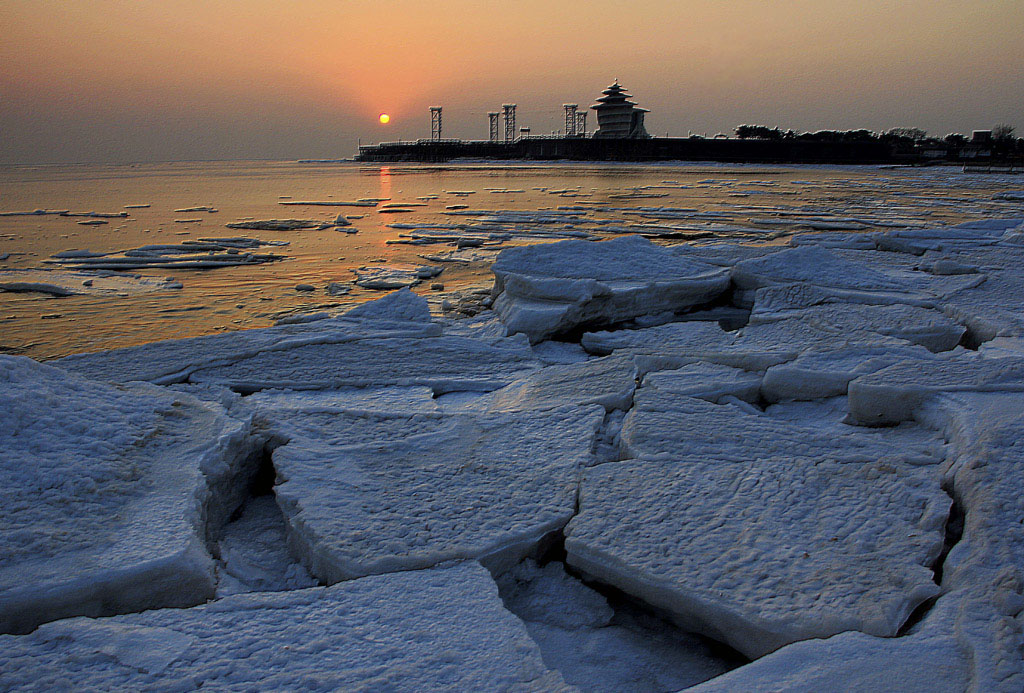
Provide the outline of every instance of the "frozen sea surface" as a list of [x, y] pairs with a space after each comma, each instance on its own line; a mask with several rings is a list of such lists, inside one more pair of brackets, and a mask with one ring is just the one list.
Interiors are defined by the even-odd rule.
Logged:
[[[13, 690], [291, 687], [319, 690], [788, 690], [1015, 691], [1024, 689], [1024, 456], [1024, 215], [1015, 199], [993, 199], [995, 179], [858, 169], [844, 172], [844, 190], [884, 190], [898, 203], [797, 210], [767, 203], [771, 230], [804, 229], [757, 245], [746, 236], [694, 245], [617, 232], [601, 244], [580, 238], [608, 225], [589, 210], [693, 229], [736, 213], [765, 215], [762, 206], [704, 207], [671, 191], [803, 187], [837, 192], [836, 172], [796, 179], [758, 169], [760, 179], [702, 177], [644, 198], [652, 189], [611, 176], [547, 189], [457, 177], [414, 192], [424, 205], [487, 197], [487, 210], [455, 209], [453, 231], [484, 235], [499, 258], [483, 290], [401, 289], [347, 311], [339, 303], [301, 311], [275, 326], [133, 344], [41, 362], [22, 356], [0, 355], [0, 548], [0, 687]], [[405, 187], [388, 195], [347, 189], [336, 200], [370, 198], [351, 216], [411, 200]], [[981, 217], [993, 203], [1003, 214], [951, 227], [922, 210], [972, 209]], [[173, 206], [207, 220], [232, 209], [219, 201], [193, 197]], [[331, 193], [309, 188], [294, 199], [329, 203]], [[495, 208], [494, 199], [514, 199], [531, 191], [530, 205]], [[550, 243], [520, 249], [520, 234], [536, 233]], [[660, 182], [679, 170], [639, 167]], [[248, 267], [254, 278], [288, 261]], [[12, 218], [67, 220], [56, 213]]]

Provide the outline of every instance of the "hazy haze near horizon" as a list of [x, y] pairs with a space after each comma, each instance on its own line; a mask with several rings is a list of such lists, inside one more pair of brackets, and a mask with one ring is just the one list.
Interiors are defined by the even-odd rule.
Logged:
[[[575, 102], [585, 109], [616, 76], [650, 112], [647, 127], [653, 135], [729, 132], [741, 122], [800, 129], [917, 126], [939, 135], [1007, 122], [1024, 129], [1024, 1], [982, 0], [970, 3], [933, 0], [843, 2], [839, 0], [679, 0], [522, 2], [394, 0], [390, 2], [169, 0], [153, 4], [115, 0], [0, 0], [0, 23], [5, 35], [0, 51], [0, 163], [109, 162], [236, 158], [334, 158], [354, 155], [356, 143], [428, 136], [430, 105], [443, 105], [446, 137], [486, 138], [486, 113], [504, 102], [519, 103], [518, 122], [543, 135], [561, 127], [561, 103]], [[377, 123], [380, 111], [392, 114], [388, 127]]]

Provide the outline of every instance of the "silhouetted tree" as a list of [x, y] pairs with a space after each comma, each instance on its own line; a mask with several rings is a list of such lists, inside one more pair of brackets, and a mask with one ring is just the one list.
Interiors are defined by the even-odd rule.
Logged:
[[923, 140], [927, 137], [927, 132], [921, 128], [903, 127], [898, 127], [886, 131], [883, 135], [889, 136], [893, 139], [908, 139], [915, 142]]
[[745, 139], [752, 138], [778, 140], [783, 139], [784, 135], [779, 128], [770, 128], [766, 126], [754, 125], [741, 125], [734, 129], [737, 137], [741, 139]]
[[949, 145], [959, 148], [965, 145], [967, 141], [967, 137], [965, 135], [958, 133], [949, 133], [942, 140]]
[[995, 141], [1007, 143], [1012, 141], [1014, 139], [1015, 127], [1007, 124], [997, 124], [992, 130], [992, 136]]

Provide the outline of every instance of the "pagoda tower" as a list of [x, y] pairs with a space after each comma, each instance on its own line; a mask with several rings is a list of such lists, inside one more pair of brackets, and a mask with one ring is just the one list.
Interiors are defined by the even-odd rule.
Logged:
[[603, 138], [650, 138], [644, 127], [644, 114], [649, 111], [637, 106], [628, 100], [631, 96], [619, 84], [617, 80], [603, 92], [603, 96], [597, 99], [597, 103], [590, 107], [597, 112], [598, 130], [594, 133], [594, 137]]

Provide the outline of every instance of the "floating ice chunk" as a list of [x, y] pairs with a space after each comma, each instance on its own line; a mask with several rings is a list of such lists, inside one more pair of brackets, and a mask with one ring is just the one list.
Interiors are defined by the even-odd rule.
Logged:
[[239, 248], [253, 248], [262, 245], [282, 245], [281, 242], [239, 238], [205, 239], [173, 245], [150, 245], [128, 250], [121, 254], [96, 254], [76, 251], [73, 256], [62, 252], [46, 262], [84, 269], [121, 271], [148, 268], [177, 269], [210, 269], [219, 267], [258, 264], [283, 259], [280, 255], [239, 252]]
[[403, 321], [429, 323], [431, 319], [427, 300], [406, 288], [389, 294], [379, 299], [361, 304], [345, 313], [344, 317], [348, 319]]
[[379, 201], [375, 200], [345, 201], [301, 201], [286, 200], [278, 202], [279, 204], [289, 206], [340, 206], [363, 207], [376, 207]]
[[[404, 419], [366, 419], [362, 425], [352, 420], [357, 414], [338, 415], [345, 435], [331, 434], [335, 424], [321, 420], [316, 436], [293, 435], [288, 443], [274, 450], [274, 463], [280, 479], [275, 491], [289, 524], [289, 542], [313, 574], [329, 583], [375, 573], [422, 568], [455, 558], [476, 558], [498, 573], [527, 556], [545, 536], [563, 527], [574, 513], [578, 468], [585, 462], [593, 436], [604, 415], [600, 406], [582, 411], [576, 407], [542, 413], [477, 416], [455, 415], [431, 423], [425, 418], [418, 427], [423, 431], [403, 438], [384, 432], [408, 429]], [[360, 430], [366, 443], [354, 446], [352, 432]]]
[[681, 310], [713, 300], [729, 286], [728, 271], [683, 258], [638, 236], [626, 236], [598, 243], [576, 241], [511, 248], [502, 252], [492, 268], [495, 276], [495, 310], [511, 332], [523, 332], [534, 342], [592, 323], [611, 324], [639, 316], [671, 310]]
[[0, 632], [26, 632], [43, 622], [74, 615], [102, 615], [169, 606], [188, 607], [214, 596], [213, 563], [204, 546], [207, 523], [225, 519], [229, 499], [218, 490], [238, 474], [249, 453], [248, 424], [226, 417], [220, 409], [179, 393], [171, 394], [149, 385], [111, 387], [23, 358], [0, 356], [0, 467], [4, 476], [0, 499]]
[[827, 458], [809, 458], [785, 453], [773, 458], [761, 453], [738, 464], [686, 452], [673, 462], [634, 461], [614, 462], [584, 470], [580, 512], [566, 529], [568, 562], [581, 571], [671, 613], [681, 626], [727, 643], [749, 657], [757, 658], [792, 642], [854, 630], [891, 638], [919, 604], [939, 592], [928, 566], [939, 556], [950, 499], [920, 471], [872, 461], [846, 465]]
[[411, 265], [389, 264], [391, 265], [365, 266], [352, 270], [357, 276], [355, 283], [363, 288], [381, 290], [391, 290], [409, 287], [419, 284], [423, 279], [431, 278], [440, 274], [443, 268], [439, 267], [426, 265], [422, 266]]
[[5, 665], [0, 671], [0, 687], [93, 690], [135, 690], [201, 686], [222, 689], [290, 689], [298, 683], [320, 690], [568, 690], [557, 673], [548, 670], [522, 623], [504, 608], [489, 573], [478, 565], [465, 563], [451, 567], [372, 577], [329, 587], [286, 592], [238, 595], [193, 609], [166, 609], [96, 620], [79, 619], [50, 624], [27, 637], [1, 637]]
[[273, 219], [271, 220], [254, 220], [234, 222], [225, 224], [226, 228], [239, 229], [264, 230], [275, 231], [288, 231], [304, 229], [321, 229], [338, 224], [315, 220], [289, 219]]

